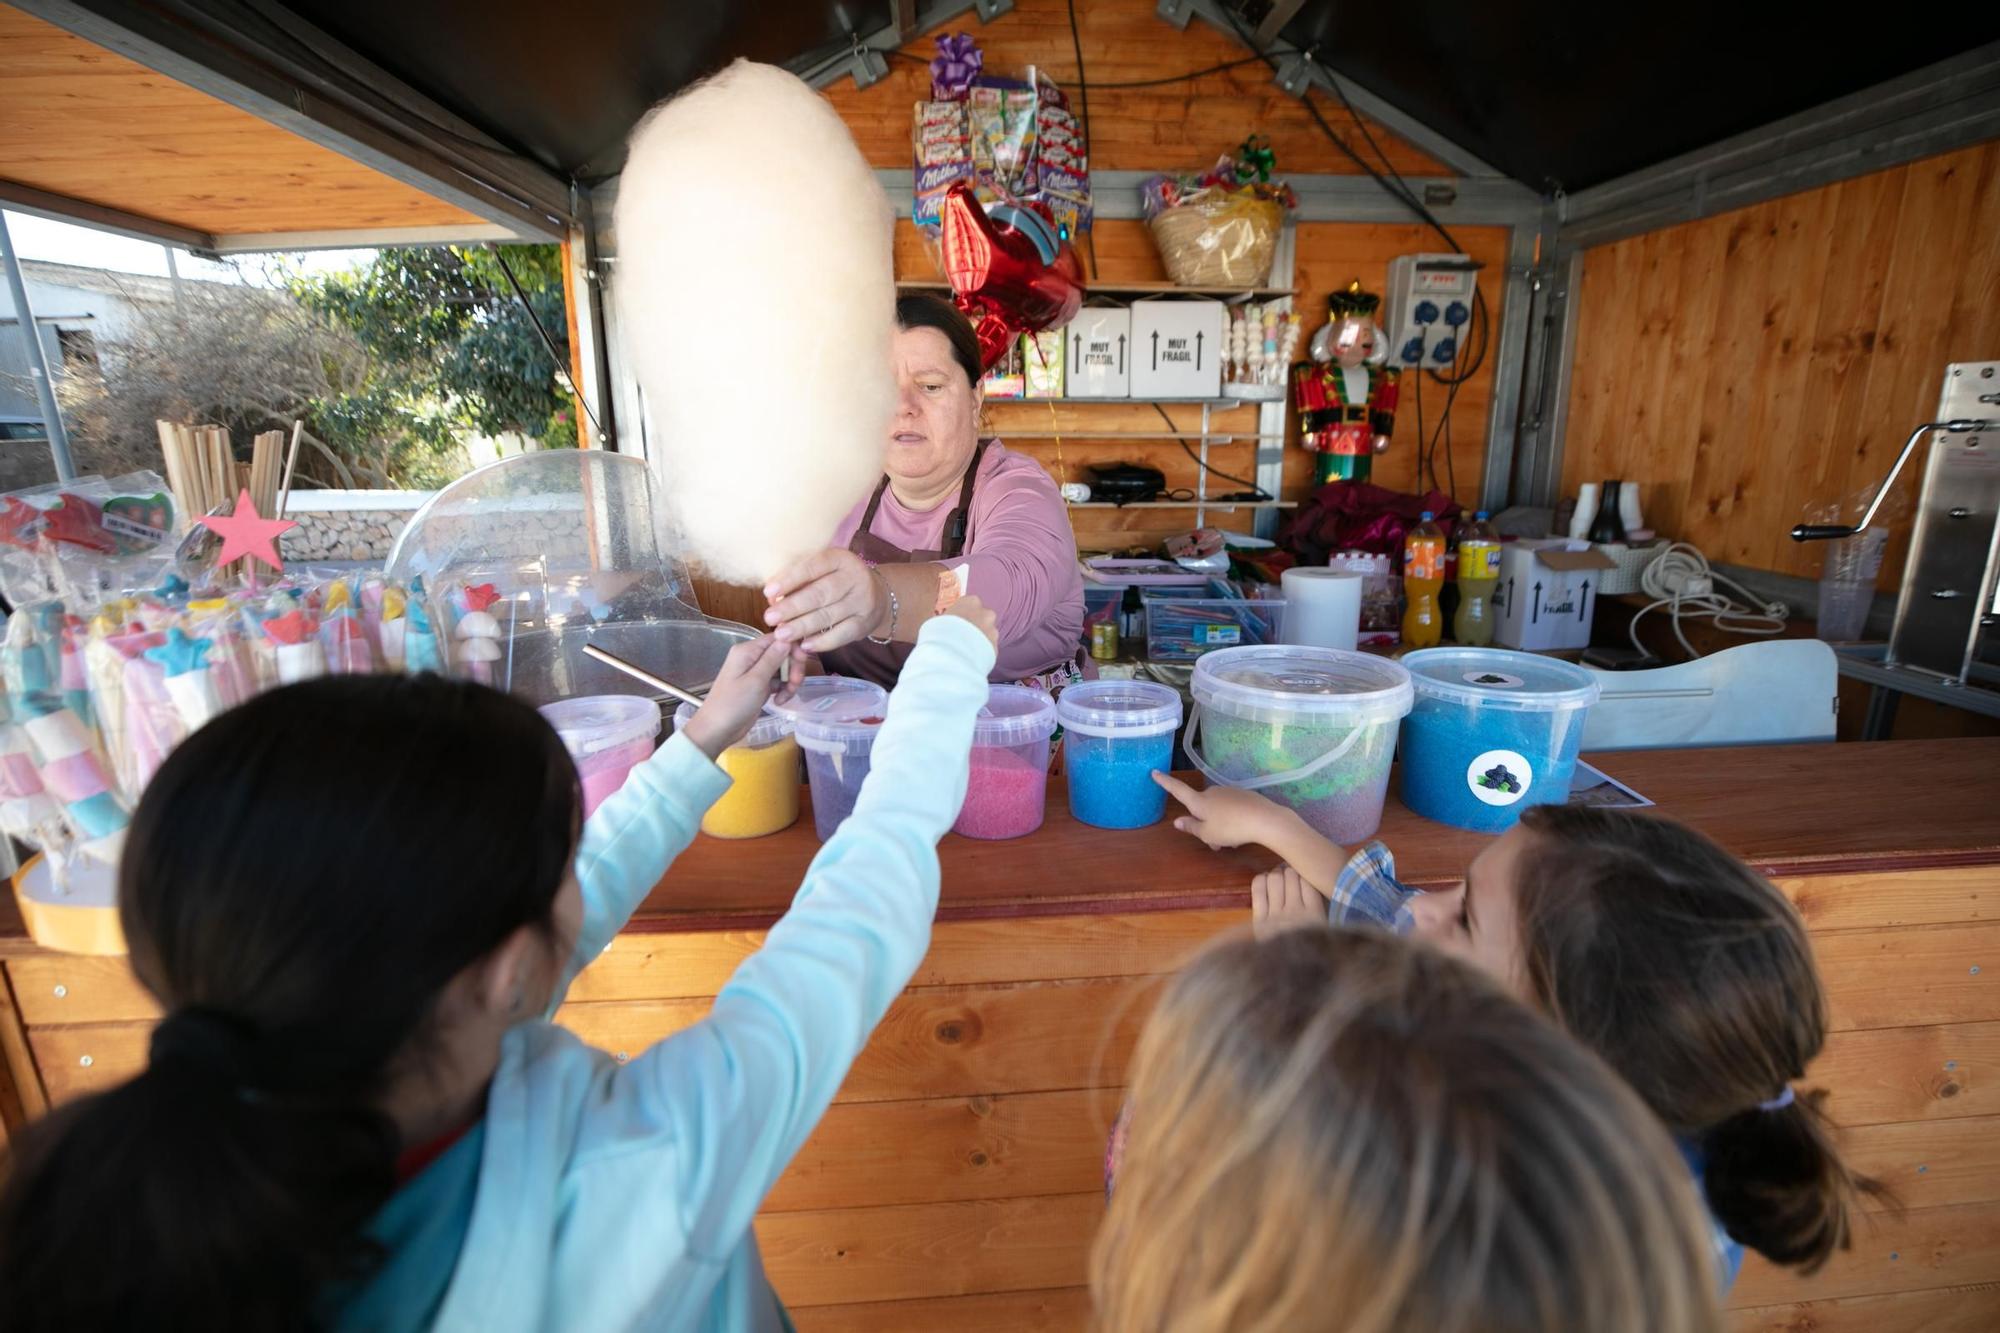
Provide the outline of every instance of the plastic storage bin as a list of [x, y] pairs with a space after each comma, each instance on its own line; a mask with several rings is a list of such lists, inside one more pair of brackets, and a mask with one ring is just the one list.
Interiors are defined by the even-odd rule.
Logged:
[[767, 711], [791, 722], [798, 747], [804, 752], [817, 834], [822, 841], [827, 840], [851, 812], [871, 765], [872, 748], [887, 711], [888, 693], [871, 682], [840, 676], [809, 676], [789, 701], [767, 704]]
[[1410, 653], [1402, 659], [1412, 678], [1416, 701], [1402, 728], [1402, 797], [1408, 809], [1427, 818], [1480, 832], [1500, 832], [1512, 826], [1528, 805], [1567, 801], [1588, 708], [1599, 698], [1600, 688], [1588, 670], [1556, 659], [1492, 648], [1435, 648]]
[[[766, 836], [789, 827], [797, 820], [799, 805], [800, 753], [789, 718], [769, 713], [757, 720], [743, 740], [725, 750], [716, 762], [732, 779], [732, 785], [702, 818], [701, 831], [715, 838], [738, 839]], [[696, 710], [693, 704], [682, 703], [675, 712], [676, 730], [684, 729]]]
[[1147, 659], [1157, 662], [1190, 662], [1217, 648], [1274, 644], [1280, 642], [1286, 605], [1283, 599], [1246, 599], [1228, 595], [1228, 584], [1213, 580], [1207, 595], [1190, 595], [1185, 592], [1153, 591], [1146, 593]]
[[1366, 839], [1378, 828], [1399, 722], [1410, 710], [1413, 695], [1409, 673], [1395, 662], [1358, 653], [1303, 646], [1226, 648], [1204, 655], [1195, 665], [1190, 687], [1196, 704], [1184, 744], [1191, 762], [1213, 782], [1257, 790], [1297, 811], [1312, 828], [1336, 842], [1352, 844]]
[[594, 695], [552, 702], [539, 710], [559, 734], [577, 767], [586, 818], [623, 785], [631, 769], [652, 755], [661, 722], [659, 706], [651, 700], [623, 695]]
[[1159, 821], [1164, 811], [1166, 794], [1152, 778], [1154, 771], [1170, 771], [1175, 739], [1183, 714], [1180, 694], [1165, 685], [1141, 680], [1097, 680], [1069, 685], [1058, 702], [1058, 717], [1064, 730], [1064, 758], [1071, 814], [1080, 821], [1103, 829], [1141, 828]]
[[1045, 691], [1017, 685], [992, 685], [987, 703], [975, 719], [968, 792], [953, 830], [967, 837], [998, 840], [1023, 836], [1040, 827], [1045, 811], [1051, 737], [1057, 724], [1056, 704]]

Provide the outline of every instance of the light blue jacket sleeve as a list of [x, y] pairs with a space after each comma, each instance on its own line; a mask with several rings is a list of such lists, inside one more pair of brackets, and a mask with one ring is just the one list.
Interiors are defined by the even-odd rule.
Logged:
[[941, 880], [935, 844], [956, 818], [965, 795], [973, 718], [984, 703], [995, 650], [971, 624], [949, 616], [927, 623], [899, 679], [854, 812], [815, 857], [788, 913], [723, 988], [708, 1019], [663, 1041], [613, 1075], [613, 1085], [585, 1128], [580, 1148], [622, 1151], [663, 1135], [672, 1142], [672, 1179], [655, 1182], [676, 1199], [688, 1246], [697, 1259], [722, 1260], [738, 1249], [766, 1193], [816, 1125], [866, 1041], [927, 950]]
[[697, 833], [701, 818], [730, 785], [732, 780], [684, 735], [676, 733], [650, 759], [634, 768], [621, 788], [606, 800], [585, 823], [575, 863], [585, 910], [579, 937], [546, 1013], [553, 1014], [577, 974], [600, 954]]

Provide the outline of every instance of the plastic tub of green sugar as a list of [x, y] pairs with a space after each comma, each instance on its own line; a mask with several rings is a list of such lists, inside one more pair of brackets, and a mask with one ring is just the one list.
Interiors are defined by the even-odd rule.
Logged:
[[1401, 719], [1412, 710], [1413, 690], [1409, 672], [1393, 661], [1359, 653], [1318, 647], [1273, 645], [1227, 648], [1210, 652], [1196, 661], [1190, 686], [1195, 702], [1184, 744], [1192, 762], [1211, 782], [1255, 790], [1295, 810], [1312, 828], [1334, 841], [1349, 846], [1370, 837], [1378, 827]]

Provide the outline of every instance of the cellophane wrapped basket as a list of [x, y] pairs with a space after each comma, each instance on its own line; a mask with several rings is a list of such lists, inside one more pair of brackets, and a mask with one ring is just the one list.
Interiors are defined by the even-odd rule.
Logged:
[[1154, 215], [1149, 224], [1165, 268], [1175, 284], [1192, 287], [1263, 286], [1268, 280], [1284, 215], [1282, 204], [1212, 189]]
[[1280, 232], [1293, 197], [1287, 185], [1269, 178], [1274, 159], [1265, 140], [1253, 135], [1234, 158], [1223, 156], [1211, 170], [1199, 176], [1155, 176], [1141, 184], [1141, 206], [1169, 276], [1177, 285], [1193, 287], [1257, 287], [1268, 282]]

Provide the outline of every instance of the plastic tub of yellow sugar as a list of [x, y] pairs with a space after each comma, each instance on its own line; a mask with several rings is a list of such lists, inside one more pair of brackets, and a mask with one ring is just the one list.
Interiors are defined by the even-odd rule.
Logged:
[[[799, 815], [800, 753], [789, 719], [767, 713], [760, 717], [743, 740], [725, 750], [716, 762], [732, 779], [732, 785], [709, 810], [701, 822], [701, 831], [715, 838], [744, 839], [769, 835], [790, 827]], [[694, 705], [682, 703], [675, 713], [676, 730], [683, 729], [694, 714]]]

